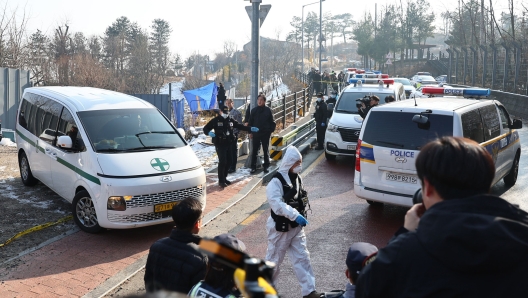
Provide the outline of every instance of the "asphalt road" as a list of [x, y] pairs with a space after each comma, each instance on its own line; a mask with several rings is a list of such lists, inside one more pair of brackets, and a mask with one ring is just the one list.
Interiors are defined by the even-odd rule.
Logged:
[[[369, 242], [379, 247], [384, 247], [395, 231], [401, 226], [407, 208], [387, 205], [380, 208], [370, 206], [363, 200], [356, 197], [353, 192], [354, 158], [339, 158], [334, 162], [327, 162], [320, 151], [312, 151], [304, 159], [316, 160], [309, 167], [305, 163], [304, 182], [308, 189], [312, 212], [308, 216], [309, 224], [305, 229], [318, 291], [326, 291], [345, 288], [346, 279], [344, 274], [346, 253], [351, 244], [358, 241]], [[235, 234], [247, 245], [249, 254], [262, 258], [266, 255], [266, 232], [264, 227], [269, 213], [269, 207], [266, 202], [265, 188], [261, 187], [241, 202], [207, 226], [201, 234], [209, 236], [228, 231]], [[523, 128], [520, 133], [522, 151], [521, 156], [519, 177], [516, 185], [507, 189], [501, 181], [492, 188], [492, 193], [498, 195], [528, 211], [528, 128]], [[281, 272], [277, 286], [282, 297], [300, 297], [300, 287], [294, 275], [287, 256], [281, 267]], [[106, 297], [141, 293], [143, 272], [141, 271], [128, 281], [121, 285]]]

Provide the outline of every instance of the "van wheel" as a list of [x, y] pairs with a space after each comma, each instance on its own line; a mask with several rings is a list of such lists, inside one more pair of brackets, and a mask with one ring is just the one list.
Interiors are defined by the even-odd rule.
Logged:
[[368, 204], [374, 207], [382, 207], [384, 204], [383, 203], [370, 200], [366, 200]]
[[516, 184], [519, 168], [519, 163], [520, 155], [518, 154], [517, 153], [516, 157], [513, 162], [512, 167], [509, 173], [504, 178], [504, 182], [506, 186], [512, 186]]
[[19, 168], [22, 181], [24, 185], [29, 186], [34, 186], [38, 181], [32, 174], [29, 162], [27, 157], [25, 153], [23, 152], [22, 151], [19, 157]]
[[325, 156], [328, 161], [335, 161], [336, 159], [336, 155], [328, 154], [325, 150]]
[[86, 190], [82, 190], [76, 194], [73, 200], [72, 205], [72, 211], [74, 220], [81, 230], [90, 233], [99, 233], [102, 229], [98, 223], [97, 216], [94, 204], [89, 194]]

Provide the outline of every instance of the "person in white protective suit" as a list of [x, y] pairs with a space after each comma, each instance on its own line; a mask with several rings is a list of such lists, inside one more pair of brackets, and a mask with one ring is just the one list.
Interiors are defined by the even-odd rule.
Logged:
[[[279, 274], [279, 268], [284, 259], [286, 253], [288, 252], [295, 274], [301, 286], [301, 290], [303, 298], [317, 298], [321, 295], [315, 290], [315, 277], [311, 266], [309, 253], [307, 247], [306, 237], [303, 227], [309, 223], [304, 216], [296, 209], [285, 202], [287, 201], [296, 200], [300, 193], [301, 182], [298, 178], [302, 165], [302, 154], [293, 146], [287, 149], [284, 155], [277, 174], [271, 180], [266, 189], [267, 198], [273, 215], [268, 218], [266, 227], [268, 235], [268, 242], [266, 260], [276, 263], [276, 269], [273, 275], [273, 280], [276, 281]], [[278, 178], [282, 175], [282, 179]]]

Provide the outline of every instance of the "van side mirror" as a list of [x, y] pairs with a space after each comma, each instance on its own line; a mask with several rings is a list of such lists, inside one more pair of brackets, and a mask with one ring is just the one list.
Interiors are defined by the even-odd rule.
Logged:
[[57, 141], [57, 147], [59, 147], [63, 149], [72, 149], [73, 143], [72, 144], [72, 139], [68, 136], [59, 136], [58, 140]]
[[523, 125], [522, 120], [518, 119], [514, 119], [513, 122], [513, 124], [511, 126], [512, 129], [521, 129]]

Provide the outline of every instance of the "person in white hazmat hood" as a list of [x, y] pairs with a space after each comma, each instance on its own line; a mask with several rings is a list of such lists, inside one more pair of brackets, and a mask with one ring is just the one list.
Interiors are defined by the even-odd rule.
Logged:
[[276, 263], [276, 269], [273, 275], [273, 280], [276, 281], [279, 273], [280, 266], [284, 259], [286, 253], [288, 252], [296, 276], [301, 286], [301, 290], [303, 298], [315, 298], [321, 296], [315, 289], [315, 277], [311, 266], [309, 253], [307, 247], [306, 237], [303, 227], [309, 223], [303, 215], [307, 202], [306, 192], [302, 187], [302, 182], [299, 175], [302, 165], [302, 155], [295, 147], [291, 146], [286, 151], [283, 157], [278, 171], [269, 183], [266, 189], [267, 198], [271, 208], [271, 215], [268, 219], [266, 227], [268, 235], [268, 242], [266, 260]]

